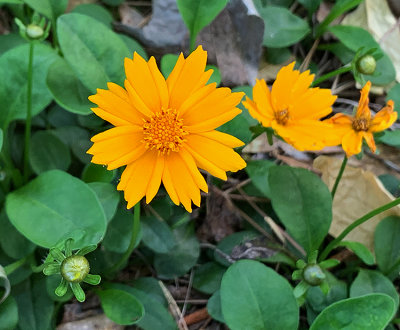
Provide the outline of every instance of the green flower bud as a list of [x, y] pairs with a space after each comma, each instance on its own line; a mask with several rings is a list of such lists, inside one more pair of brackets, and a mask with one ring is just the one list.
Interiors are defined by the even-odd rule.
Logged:
[[358, 59], [358, 60], [356, 64], [357, 69], [361, 74], [370, 75], [374, 73], [376, 68], [376, 62], [375, 58], [371, 55], [365, 55]]
[[39, 39], [43, 36], [44, 32], [43, 28], [37, 25], [31, 24], [29, 24], [26, 28], [26, 33], [29, 38], [34, 39], [34, 40]]
[[88, 274], [90, 270], [90, 266], [88, 260], [83, 256], [74, 255], [67, 258], [62, 262], [61, 267], [61, 274], [63, 278], [67, 281], [71, 283], [78, 283], [83, 281]]
[[315, 264], [311, 264], [306, 266], [303, 272], [303, 277], [306, 282], [310, 285], [313, 286], [317, 286], [321, 284], [322, 284], [326, 277], [319, 265]]

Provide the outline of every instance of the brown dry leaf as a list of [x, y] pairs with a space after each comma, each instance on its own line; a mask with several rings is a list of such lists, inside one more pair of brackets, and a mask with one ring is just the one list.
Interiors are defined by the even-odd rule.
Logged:
[[[379, 180], [372, 172], [350, 166], [346, 166], [343, 176], [337, 190], [333, 203], [333, 220], [329, 232], [332, 236], [336, 237], [349, 225], [357, 219], [369, 212], [395, 199], [383, 186]], [[371, 250], [373, 250], [373, 237], [375, 228], [382, 218], [392, 215], [400, 216], [400, 207], [399, 205], [374, 217], [355, 229], [346, 236], [344, 240], [356, 241], [364, 244]], [[328, 186], [331, 190], [334, 183], [343, 159], [325, 156], [320, 156], [314, 160], [314, 167], [322, 172], [322, 179]]]
[[68, 12], [70, 11], [77, 6], [83, 4], [88, 4], [95, 3], [98, 1], [96, 0], [69, 0], [66, 12]]
[[120, 330], [124, 329], [124, 326], [116, 324], [103, 314], [102, 314], [91, 317], [82, 320], [64, 323], [58, 326], [57, 325], [57, 330]]
[[346, 25], [351, 25], [361, 27], [369, 31], [382, 48], [385, 51], [392, 61], [396, 70], [396, 80], [400, 82], [400, 30], [395, 17], [391, 11], [386, 0], [366, 0], [361, 3], [357, 9], [346, 16], [343, 20], [341, 24]]

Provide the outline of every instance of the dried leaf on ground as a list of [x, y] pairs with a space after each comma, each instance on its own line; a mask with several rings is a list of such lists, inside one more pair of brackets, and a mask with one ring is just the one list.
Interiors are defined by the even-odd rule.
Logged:
[[[372, 172], [357, 168], [347, 165], [333, 201], [333, 218], [329, 233], [336, 238], [345, 228], [357, 219], [376, 208], [394, 200], [394, 197], [385, 189], [380, 181]], [[374, 217], [355, 229], [346, 236], [345, 240], [356, 241], [364, 244], [371, 250], [373, 250], [373, 237], [375, 228], [380, 221], [387, 216], [394, 215], [400, 216], [400, 206], [397, 206]], [[332, 188], [343, 159], [325, 156], [320, 156], [314, 160], [314, 167], [322, 172], [322, 179], [331, 190]]]
[[400, 82], [400, 30], [398, 25], [396, 25], [397, 20], [391, 11], [386, 0], [366, 0], [360, 4], [357, 9], [346, 16], [343, 20], [341, 24], [361, 27], [369, 31], [382, 48], [391, 59], [396, 70], [396, 80]]
[[124, 329], [124, 326], [116, 324], [103, 314], [93, 316], [82, 320], [64, 323], [58, 326], [56, 330], [119, 330]]

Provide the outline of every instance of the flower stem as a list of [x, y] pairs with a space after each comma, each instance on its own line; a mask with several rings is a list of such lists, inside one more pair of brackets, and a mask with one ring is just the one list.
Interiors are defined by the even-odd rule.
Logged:
[[131, 238], [130, 243], [126, 251], [122, 256], [119, 261], [112, 266], [107, 273], [111, 275], [112, 274], [119, 270], [122, 265], [126, 262], [132, 253], [137, 243], [137, 240], [140, 228], [140, 200], [134, 207], [133, 223], [132, 230], [132, 234]]
[[341, 179], [345, 168], [348, 160], [347, 156], [345, 155], [342, 162], [338, 175], [336, 179], [333, 187], [331, 192], [332, 200], [333, 201], [338, 185]]
[[377, 215], [395, 206], [400, 204], [400, 197], [390, 202], [371, 211], [355, 221], [346, 228], [339, 236], [329, 243], [327, 247], [323, 251], [320, 255], [319, 261], [323, 261], [328, 255], [344, 238], [349, 233], [354, 229], [368, 220]]
[[4, 267], [4, 268], [6, 275], [9, 275], [18, 269], [25, 264], [27, 260], [30, 256], [27, 256], [14, 262]]
[[29, 153], [30, 147], [31, 127], [32, 105], [32, 86], [33, 64], [34, 42], [30, 42], [29, 58], [28, 65], [27, 98], [27, 110], [25, 128], [25, 141], [24, 158], [24, 162], [23, 181], [26, 183], [29, 177]]
[[349, 71], [352, 69], [351, 66], [345, 66], [330, 72], [322, 76], [317, 79], [312, 83], [312, 87], [314, 87], [317, 85], [318, 85], [324, 81], [331, 78], [335, 76]]

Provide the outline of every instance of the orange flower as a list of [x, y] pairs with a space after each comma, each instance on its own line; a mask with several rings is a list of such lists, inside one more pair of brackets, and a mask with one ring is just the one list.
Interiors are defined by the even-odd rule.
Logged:
[[382, 131], [390, 127], [397, 120], [397, 112], [393, 111], [394, 104], [392, 100], [388, 100], [386, 107], [382, 108], [373, 118], [368, 106], [369, 102], [368, 94], [372, 83], [369, 80], [362, 89], [359, 104], [355, 116], [352, 116], [340, 113], [327, 120], [327, 122], [334, 124], [338, 139], [337, 144], [341, 144], [348, 157], [360, 153], [362, 149], [362, 142], [364, 138], [370, 148], [374, 153], [376, 149], [373, 133]]
[[93, 155], [92, 163], [107, 165], [110, 170], [126, 165], [117, 188], [124, 191], [125, 198], [128, 202], [128, 208], [133, 206], [145, 196], [147, 204], [154, 198], [162, 182], [172, 201], [176, 204], [182, 203], [187, 211], [191, 212], [191, 200], [195, 205], [200, 206], [200, 189], [207, 193], [208, 187], [198, 168], [204, 169], [216, 177], [226, 180], [226, 171], [237, 171], [245, 167], [245, 162], [232, 148], [243, 146], [242, 142], [233, 136], [214, 130], [233, 118], [242, 111], [234, 107], [242, 100], [243, 93], [231, 93], [230, 88], [216, 88], [216, 83], [206, 84], [212, 73], [212, 69], [204, 72], [208, 54], [200, 47], [185, 59], [181, 53], [173, 70], [166, 81], [162, 76], [153, 57], [147, 62], [135, 52], [133, 59], [125, 59], [125, 68], [126, 74], [125, 89], [113, 83], [108, 83], [108, 90], [97, 89], [97, 94], [88, 98], [99, 107], [92, 109], [94, 113], [116, 126], [95, 136], [90, 140], [95, 143], [87, 152]]
[[253, 90], [253, 101], [247, 98], [243, 103], [253, 117], [260, 121], [264, 127], [270, 127], [288, 143], [292, 145], [299, 150], [319, 150], [328, 145], [332, 145], [333, 134], [332, 125], [319, 121], [319, 119], [326, 116], [332, 112], [331, 106], [337, 98], [331, 94], [330, 89], [310, 88], [309, 87], [313, 80], [314, 76], [307, 71], [302, 73], [293, 69], [295, 64], [294, 62], [282, 68], [279, 72], [270, 92], [264, 80], [257, 80]]

